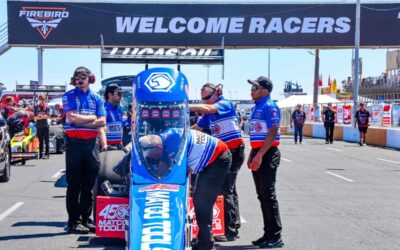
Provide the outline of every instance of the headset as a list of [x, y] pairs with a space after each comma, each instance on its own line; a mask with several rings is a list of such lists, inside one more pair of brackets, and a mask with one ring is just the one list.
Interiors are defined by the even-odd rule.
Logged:
[[[76, 86], [76, 81], [79, 81], [75, 79], [76, 75], [82, 72], [77, 72], [78, 70], [83, 69], [87, 70], [89, 73], [88, 77], [85, 72], [86, 77], [90, 78], [89, 79], [89, 84], [91, 84], [95, 83], [96, 79], [94, 74], [93, 73], [92, 74], [90, 70], [85, 67], [78, 67], [75, 71], [73, 76], [71, 77], [70, 84], [74, 86]], [[82, 84], [82, 79], [79, 79], [80, 84]]]

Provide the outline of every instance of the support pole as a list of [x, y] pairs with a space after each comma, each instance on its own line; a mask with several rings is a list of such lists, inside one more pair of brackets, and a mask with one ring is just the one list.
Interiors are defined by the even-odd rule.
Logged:
[[315, 52], [315, 62], [314, 77], [314, 81], [313, 96], [313, 100], [314, 112], [316, 112], [318, 103], [318, 91], [319, 73], [319, 49], [316, 49]]
[[356, 19], [355, 36], [355, 40], [354, 59], [354, 63], [353, 84], [353, 111], [352, 118], [353, 124], [355, 127], [356, 120], [355, 122], [354, 116], [357, 110], [358, 100], [358, 96], [359, 76], [359, 57], [360, 37], [360, 12], [361, 8], [360, 4], [360, 0], [357, 0], [356, 11]]
[[268, 49], [268, 77], [270, 80], [270, 49]]
[[40, 45], [37, 49], [38, 55], [38, 84], [39, 86], [43, 85], [43, 49]]

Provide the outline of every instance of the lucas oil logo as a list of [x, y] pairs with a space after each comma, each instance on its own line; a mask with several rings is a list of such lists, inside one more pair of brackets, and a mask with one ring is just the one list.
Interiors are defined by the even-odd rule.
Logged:
[[162, 72], [155, 72], [151, 74], [150, 75], [145, 82], [145, 86], [151, 91], [149, 92], [168, 92], [174, 87], [176, 83], [175, 82], [168, 73]]
[[66, 8], [44, 7], [22, 7], [19, 13], [19, 17], [24, 17], [28, 20], [32, 27], [36, 29], [42, 37], [43, 39], [47, 39], [52, 30], [57, 27], [62, 20], [69, 17], [69, 13]]

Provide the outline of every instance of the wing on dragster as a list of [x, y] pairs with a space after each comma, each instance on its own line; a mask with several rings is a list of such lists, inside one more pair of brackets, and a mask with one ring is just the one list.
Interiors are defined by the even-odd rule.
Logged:
[[175, 250], [184, 249], [186, 209], [187, 185], [161, 184], [148, 184], [146, 185], [132, 185], [130, 192], [130, 209], [131, 207], [129, 222], [129, 240], [128, 245], [130, 250], [165, 249]]

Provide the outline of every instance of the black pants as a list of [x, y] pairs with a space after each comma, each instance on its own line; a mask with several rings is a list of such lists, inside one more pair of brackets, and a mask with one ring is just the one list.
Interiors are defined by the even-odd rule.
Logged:
[[[269, 238], [279, 237], [281, 233], [282, 229], [281, 221], [280, 216], [279, 207], [276, 195], [275, 187], [277, 170], [280, 163], [280, 159], [281, 155], [279, 149], [276, 147], [271, 147], [265, 154], [262, 159], [262, 163], [258, 171], [254, 171], [252, 172], [257, 194], [258, 198], [260, 202], [263, 216], [264, 228], [264, 235]], [[250, 157], [254, 157], [258, 150], [259, 149], [253, 149]]]
[[71, 225], [81, 220], [85, 220], [89, 218], [92, 212], [93, 203], [92, 192], [100, 166], [99, 153], [99, 145], [95, 139], [90, 140], [72, 139], [68, 138], [66, 148], [66, 177], [67, 181], [66, 204], [68, 215], [68, 225]]
[[324, 125], [326, 132], [326, 139], [325, 137], [326, 142], [333, 142], [333, 140], [334, 128], [335, 124], [330, 122], [325, 122]]
[[238, 236], [238, 230], [237, 230], [240, 226], [240, 222], [239, 201], [237, 192], [236, 187], [236, 183], [237, 175], [243, 163], [244, 159], [244, 152], [241, 156], [238, 148], [234, 150], [231, 150], [232, 158], [232, 163], [230, 168], [229, 173], [225, 180], [225, 182], [221, 193], [224, 197], [224, 208], [225, 230], [225, 236]]
[[45, 143], [45, 155], [49, 155], [49, 128], [48, 126], [46, 127], [37, 127], [37, 134], [39, 141], [39, 157], [43, 157], [42, 156], [44, 145]]
[[195, 185], [193, 199], [197, 223], [199, 228], [198, 239], [198, 249], [211, 249], [213, 246], [212, 222], [213, 214], [213, 206], [228, 174], [232, 159], [229, 150], [219, 155], [213, 163], [208, 166], [201, 172], [197, 174], [196, 187]]
[[302, 142], [303, 134], [303, 126], [295, 126], [294, 133], [294, 139], [297, 144], [298, 138], [299, 135], [299, 142]]

